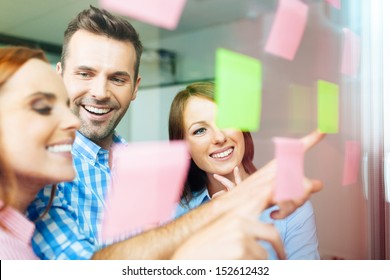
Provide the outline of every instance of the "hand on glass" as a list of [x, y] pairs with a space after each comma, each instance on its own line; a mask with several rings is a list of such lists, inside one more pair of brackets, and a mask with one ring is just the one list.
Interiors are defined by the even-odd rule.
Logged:
[[[235, 183], [222, 176], [214, 175], [215, 178], [225, 186], [227, 191], [231, 191], [237, 186], [254, 184], [253, 185], [258, 187], [271, 188], [275, 188], [276, 170], [276, 161], [272, 160], [262, 168], [249, 176], [246, 180], [242, 181], [237, 167], [234, 169]], [[271, 213], [271, 217], [275, 219], [281, 219], [286, 217], [296, 210], [296, 209], [304, 204], [310, 197], [310, 195], [321, 190], [323, 186], [322, 182], [318, 180], [312, 180], [304, 177], [304, 194], [301, 198], [278, 202], [275, 201], [272, 194], [272, 192], [268, 199], [268, 207], [277, 204], [280, 208]], [[307, 151], [321, 141], [325, 136], [325, 134], [315, 131], [301, 138], [305, 148], [305, 152]], [[213, 198], [221, 196], [226, 191], [224, 190], [214, 194]]]

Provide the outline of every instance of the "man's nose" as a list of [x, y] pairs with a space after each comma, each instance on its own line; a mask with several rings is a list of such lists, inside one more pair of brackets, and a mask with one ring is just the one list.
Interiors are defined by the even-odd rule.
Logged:
[[99, 100], [103, 100], [109, 98], [110, 94], [110, 92], [108, 88], [108, 84], [106, 79], [102, 77], [97, 77], [94, 81], [94, 82], [91, 93], [93, 97]]

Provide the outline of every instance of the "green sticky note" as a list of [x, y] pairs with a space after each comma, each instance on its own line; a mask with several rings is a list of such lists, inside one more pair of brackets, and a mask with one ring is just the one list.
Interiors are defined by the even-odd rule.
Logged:
[[310, 88], [302, 85], [296, 84], [292, 84], [289, 86], [288, 103], [288, 118], [289, 128], [290, 132], [297, 133], [306, 133], [312, 129], [311, 125], [316, 125], [313, 120], [315, 120], [315, 114], [313, 106], [315, 103], [315, 96], [310, 92]]
[[216, 56], [215, 100], [217, 105], [217, 119], [216, 123], [219, 128], [229, 128], [240, 129], [244, 131], [257, 131], [259, 128], [261, 108], [262, 67], [260, 61], [254, 58], [237, 53], [224, 49], [217, 49]]
[[321, 132], [326, 133], [337, 133], [339, 129], [339, 86], [336, 84], [321, 80], [318, 80], [318, 95], [317, 99], [318, 107], [318, 128]]

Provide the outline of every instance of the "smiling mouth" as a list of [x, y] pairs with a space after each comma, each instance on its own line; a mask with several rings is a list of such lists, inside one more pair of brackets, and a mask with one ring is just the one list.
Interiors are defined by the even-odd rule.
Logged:
[[49, 152], [58, 153], [71, 152], [72, 148], [72, 145], [70, 144], [58, 144], [60, 145], [56, 145], [48, 146], [47, 149]]
[[84, 108], [84, 109], [90, 113], [96, 115], [103, 115], [108, 113], [112, 111], [112, 109], [108, 108], [98, 108], [91, 106], [86, 105], [82, 107]]
[[229, 148], [229, 149], [224, 151], [220, 153], [214, 153], [210, 154], [210, 157], [217, 159], [219, 159], [227, 157], [232, 153], [234, 149], [233, 148]]

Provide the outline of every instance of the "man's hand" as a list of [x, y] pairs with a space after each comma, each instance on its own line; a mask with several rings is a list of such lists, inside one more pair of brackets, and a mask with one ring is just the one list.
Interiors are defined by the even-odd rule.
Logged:
[[268, 256], [266, 250], [259, 244], [258, 240], [264, 240], [270, 242], [275, 250], [279, 259], [285, 259], [285, 254], [282, 242], [278, 232], [274, 226], [269, 224], [265, 224], [257, 220], [251, 219], [231, 213], [222, 216], [204, 228], [199, 230], [181, 246], [175, 252], [172, 259], [224, 259], [228, 260], [241, 259], [267, 259]]
[[[296, 209], [304, 204], [310, 197], [310, 195], [319, 191], [324, 187], [321, 181], [304, 178], [304, 195], [298, 199], [290, 200], [279, 202], [274, 201], [272, 193], [275, 186], [276, 172], [276, 161], [272, 160], [262, 168], [251, 174], [248, 178], [241, 182], [241, 178], [239, 178], [239, 182], [232, 182], [223, 176], [214, 175], [214, 177], [226, 187], [226, 189], [232, 192], [233, 188], [237, 193], [243, 192], [252, 193], [252, 196], [256, 199], [261, 197], [258, 192], [262, 192], [261, 188], [271, 188], [272, 190], [267, 198], [267, 201], [262, 202], [258, 202], [258, 207], [264, 203], [269, 207], [276, 204], [279, 206], [279, 209], [271, 213], [271, 217], [275, 219], [282, 219], [286, 217], [296, 210]], [[324, 138], [325, 134], [315, 131], [300, 139], [304, 146], [305, 152], [312, 148]], [[246, 197], [249, 199], [246, 203], [250, 204], [253, 199], [253, 197]], [[254, 190], [238, 190], [243, 187], [246, 188], [251, 188]], [[252, 204], [255, 208], [256, 203]], [[222, 195], [219, 192], [218, 197]]]

